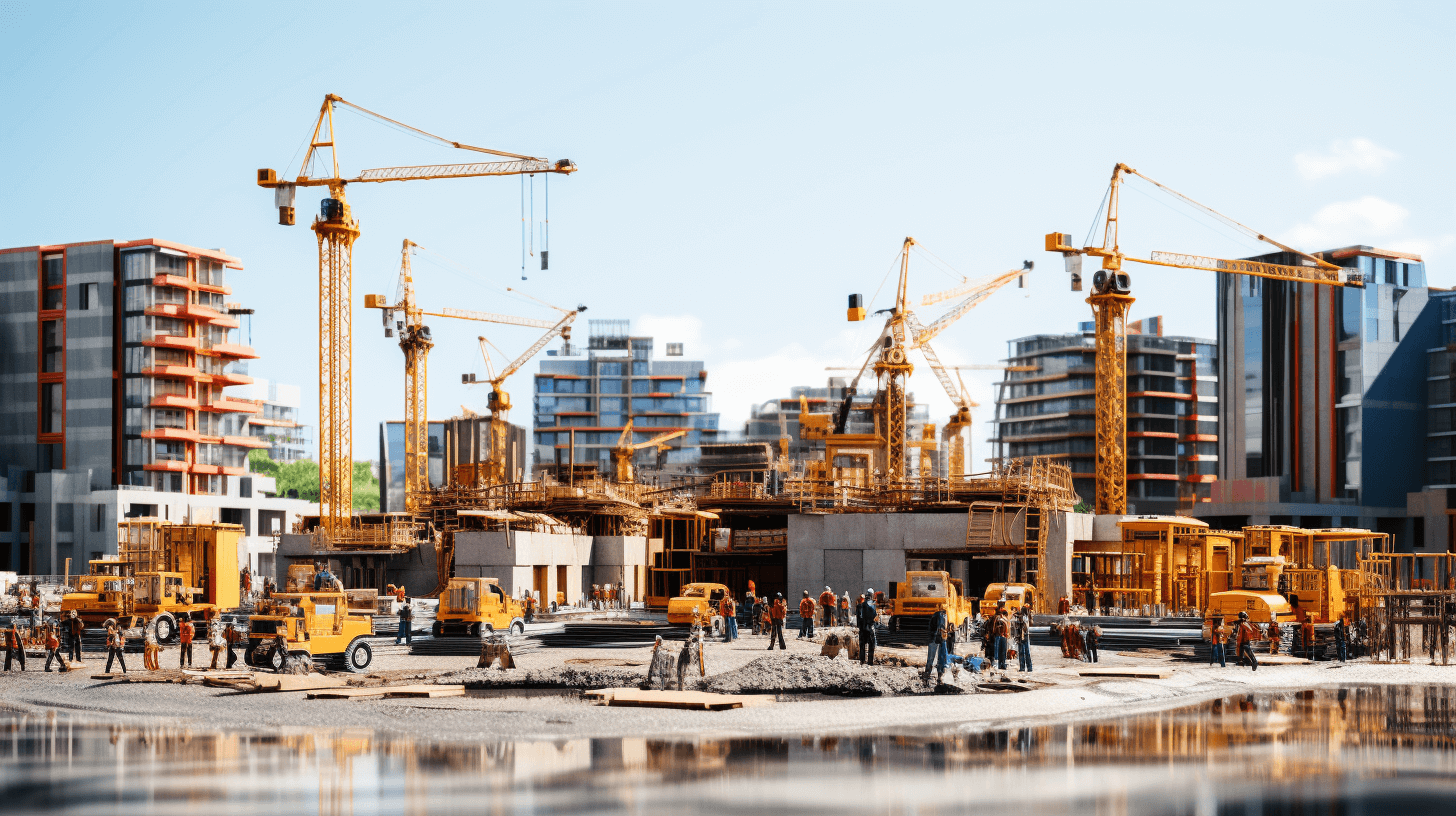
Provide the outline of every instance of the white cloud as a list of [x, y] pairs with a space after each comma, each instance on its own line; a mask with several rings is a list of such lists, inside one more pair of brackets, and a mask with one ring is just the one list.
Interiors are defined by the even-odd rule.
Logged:
[[633, 321], [632, 332], [634, 336], [645, 336], [654, 338], [655, 353], [661, 355], [665, 353], [665, 342], [684, 343], [684, 354], [689, 357], [701, 356], [706, 349], [702, 343], [703, 321], [697, 317], [690, 315], [643, 315]]
[[1369, 173], [1377, 173], [1383, 170], [1386, 164], [1399, 157], [1396, 153], [1377, 145], [1369, 139], [1357, 138], [1346, 140], [1335, 140], [1326, 153], [1301, 152], [1294, 156], [1296, 168], [1302, 177], [1308, 180], [1315, 180], [1353, 170]]
[[785, 347], [768, 356], [750, 360], [735, 360], [709, 365], [708, 389], [714, 394], [714, 410], [720, 413], [720, 429], [740, 432], [754, 405], [771, 399], [787, 397], [792, 387], [806, 385], [823, 387], [831, 373], [825, 370], [825, 366], [843, 364], [840, 360], [828, 359], [796, 343]]
[[1367, 243], [1373, 239], [1391, 235], [1403, 227], [1410, 212], [1403, 207], [1373, 196], [1366, 196], [1356, 200], [1333, 203], [1322, 208], [1308, 221], [1297, 225], [1286, 233], [1284, 241], [1297, 247], [1320, 249], [1350, 244]]

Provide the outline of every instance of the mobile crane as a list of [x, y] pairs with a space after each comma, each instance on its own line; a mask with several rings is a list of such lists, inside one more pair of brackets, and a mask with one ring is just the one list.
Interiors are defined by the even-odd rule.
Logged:
[[[1123, 269], [1124, 262], [1263, 277], [1276, 280], [1324, 285], [1364, 287], [1359, 270], [1336, 266], [1322, 258], [1296, 250], [1223, 215], [1119, 162], [1114, 168], [1107, 198], [1101, 246], [1074, 247], [1070, 233], [1052, 233], [1045, 236], [1045, 249], [1065, 256], [1074, 291], [1081, 291], [1080, 262], [1082, 255], [1101, 258], [1101, 267], [1093, 277], [1093, 294], [1087, 298], [1095, 319], [1095, 415], [1096, 489], [1095, 510], [1096, 514], [1127, 514], [1126, 434], [1126, 314], [1132, 302], [1130, 277]], [[1125, 255], [1119, 248], [1119, 191], [1126, 175], [1134, 175], [1246, 235], [1303, 258], [1308, 265], [1292, 266], [1248, 260], [1233, 260], [1166, 252], [1153, 252], [1148, 260]]]
[[629, 418], [616, 444], [611, 450], [616, 481], [623, 483], [635, 482], [635, 471], [633, 459], [637, 451], [649, 448], [655, 448], [660, 452], [669, 448], [667, 442], [686, 435], [688, 431], [680, 429], [663, 433], [643, 442], [633, 443], [633, 421]]
[[[565, 159], [556, 161], [468, 145], [443, 138], [370, 111], [330, 93], [324, 98], [297, 177], [291, 181], [280, 179], [275, 169], [258, 169], [256, 177], [257, 185], [274, 190], [280, 225], [295, 224], [294, 195], [297, 187], [326, 187], [329, 191], [312, 226], [318, 240], [319, 312], [319, 425], [320, 537], [326, 546], [354, 537], [371, 535], [353, 529], [352, 508], [352, 246], [362, 232], [344, 195], [348, 183], [403, 181], [576, 172], [576, 165]], [[348, 179], [340, 171], [334, 115], [336, 106], [343, 106], [377, 120], [404, 129], [424, 139], [456, 149], [492, 155], [505, 160], [476, 163], [369, 168]], [[316, 176], [312, 168], [315, 153], [328, 148], [331, 162]]]

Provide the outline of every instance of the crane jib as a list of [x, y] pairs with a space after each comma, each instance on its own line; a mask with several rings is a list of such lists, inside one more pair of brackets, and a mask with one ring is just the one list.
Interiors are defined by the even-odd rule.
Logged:
[[1275, 279], [1337, 285], [1363, 286], [1363, 280], [1358, 269], [1347, 269], [1333, 270], [1310, 266], [1291, 266], [1248, 260], [1231, 260], [1169, 252], [1153, 251], [1149, 260], [1140, 262], [1166, 266], [1250, 275]]
[[477, 176], [542, 172], [555, 172], [555, 167], [551, 162], [538, 160], [514, 161], [379, 168], [363, 170], [355, 180], [359, 182], [380, 182], [384, 181]]

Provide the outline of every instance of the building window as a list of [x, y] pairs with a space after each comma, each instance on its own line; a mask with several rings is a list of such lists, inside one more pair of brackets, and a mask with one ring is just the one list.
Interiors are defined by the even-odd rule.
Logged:
[[63, 412], [64, 404], [62, 383], [45, 383], [40, 385], [41, 395], [41, 434], [59, 433], [63, 432]]
[[70, 503], [58, 503], [55, 505], [56, 519], [56, 529], [58, 533], [74, 533], [74, 505]]
[[683, 356], [683, 343], [666, 343], [666, 356]]
[[100, 309], [99, 296], [99, 284], [95, 283], [88, 283], [78, 285], [78, 309], [85, 311]]
[[42, 263], [42, 280], [43, 284], [42, 305], [42, 310], [56, 310], [65, 308], [64, 287], [64, 264], [62, 255], [53, 255], [43, 258]]
[[62, 321], [58, 320], [46, 320], [41, 323], [42, 357], [42, 372], [51, 373], [63, 371], [64, 339]]
[[91, 531], [94, 532], [102, 532], [105, 526], [106, 510], [106, 506], [101, 504], [93, 505]]

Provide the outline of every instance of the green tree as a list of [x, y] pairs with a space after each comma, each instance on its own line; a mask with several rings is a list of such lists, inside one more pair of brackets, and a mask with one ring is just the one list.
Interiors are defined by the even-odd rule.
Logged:
[[[267, 451], [256, 449], [249, 453], [248, 459], [251, 472], [273, 476], [276, 480], [276, 495], [288, 497], [290, 490], [296, 490], [298, 499], [318, 503], [319, 491], [318, 464], [310, 460], [300, 460], [286, 464], [273, 461]], [[371, 474], [371, 463], [355, 461], [353, 471], [352, 509], [378, 512], [379, 507], [379, 481]]]

